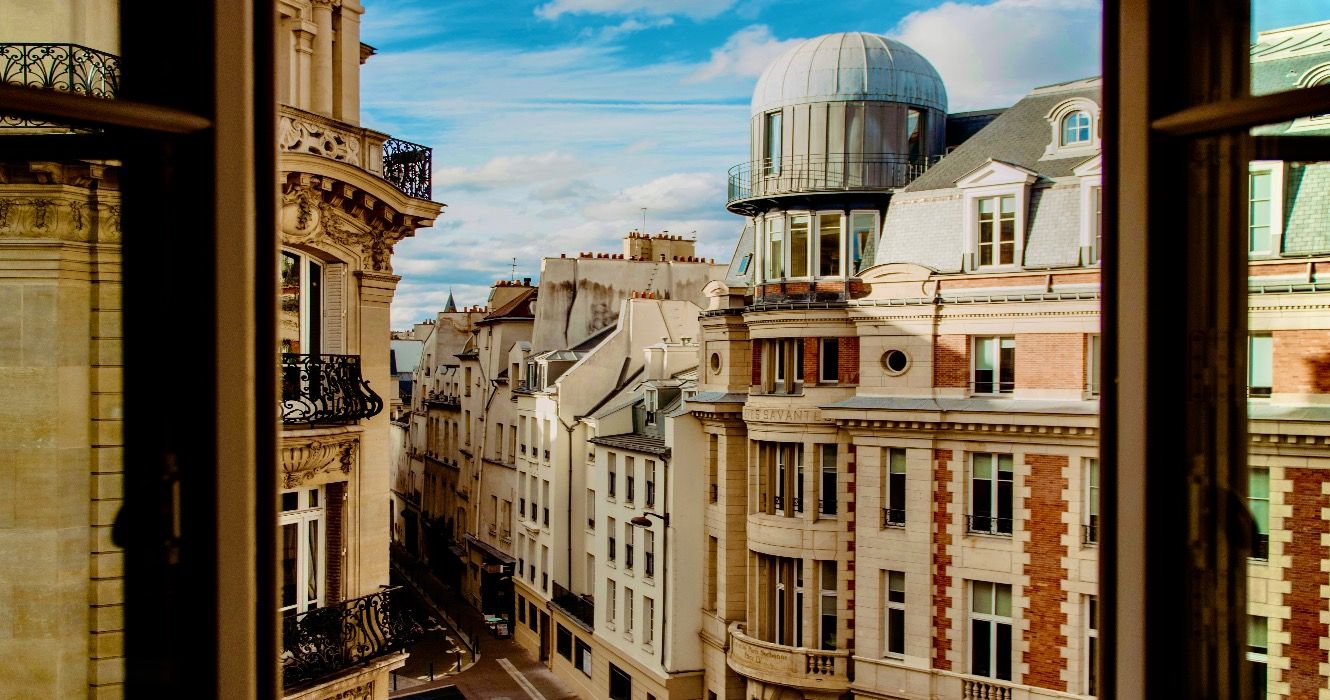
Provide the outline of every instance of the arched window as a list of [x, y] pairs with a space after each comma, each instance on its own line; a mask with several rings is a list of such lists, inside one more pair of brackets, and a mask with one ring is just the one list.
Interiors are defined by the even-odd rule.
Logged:
[[1091, 122], [1089, 114], [1083, 110], [1078, 110], [1072, 112], [1063, 118], [1061, 129], [1061, 145], [1066, 146], [1091, 142]]

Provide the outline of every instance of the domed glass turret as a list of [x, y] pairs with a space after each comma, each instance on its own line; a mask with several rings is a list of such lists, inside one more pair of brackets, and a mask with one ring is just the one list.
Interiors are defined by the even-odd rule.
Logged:
[[[893, 191], [908, 184], [944, 153], [947, 103], [945, 86], [930, 62], [905, 44], [874, 34], [852, 32], [823, 35], [798, 44], [775, 59], [759, 78], [752, 97], [751, 161], [730, 169], [728, 209], [753, 218], [758, 241], [755, 261], [756, 280], [776, 281], [855, 277], [871, 261], [882, 216]], [[820, 296], [825, 285], [782, 285], [780, 295]], [[836, 297], [854, 296], [849, 284]]]

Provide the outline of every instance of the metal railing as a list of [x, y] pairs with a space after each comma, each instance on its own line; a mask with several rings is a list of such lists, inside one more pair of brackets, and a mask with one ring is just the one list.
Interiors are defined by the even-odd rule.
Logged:
[[832, 154], [788, 156], [778, 159], [764, 159], [735, 165], [729, 169], [727, 203], [766, 196], [833, 191], [884, 190], [905, 187], [939, 160], [942, 156], [913, 156], [891, 153], [874, 154]]
[[1083, 537], [1082, 540], [1083, 544], [1098, 544], [1098, 523], [1082, 524]]
[[290, 689], [317, 681], [368, 661], [405, 649], [419, 638], [421, 629], [408, 613], [404, 588], [394, 587], [369, 595], [283, 618], [283, 646], [281, 657], [284, 689]]
[[460, 396], [431, 392], [424, 401], [425, 404], [442, 408], [460, 409]]
[[[102, 98], [114, 98], [119, 89], [120, 69], [118, 56], [77, 44], [41, 43], [0, 43], [0, 82], [53, 90]], [[0, 128], [32, 128], [58, 125], [42, 121], [34, 121], [10, 115], [0, 114]]]
[[969, 533], [1011, 536], [1013, 519], [1009, 517], [1000, 517], [989, 515], [966, 515], [967, 529]]
[[576, 594], [570, 591], [556, 581], [554, 587], [551, 603], [555, 605], [590, 628], [594, 628], [594, 600], [592, 596]]
[[430, 199], [432, 194], [431, 174], [432, 170], [432, 148], [396, 139], [387, 139], [383, 145], [383, 177], [406, 195], [422, 199]]
[[281, 398], [282, 419], [285, 424], [346, 423], [372, 417], [381, 412], [384, 402], [370, 387], [361, 372], [360, 357], [356, 355], [318, 355], [282, 353]]
[[882, 508], [882, 527], [904, 527], [906, 513], [904, 508]]

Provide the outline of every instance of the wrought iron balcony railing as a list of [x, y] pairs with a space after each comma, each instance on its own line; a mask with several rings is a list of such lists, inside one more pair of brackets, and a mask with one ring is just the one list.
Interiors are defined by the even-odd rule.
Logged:
[[430, 199], [432, 192], [431, 178], [432, 168], [432, 148], [396, 139], [389, 139], [383, 143], [383, 177], [406, 195], [421, 199]]
[[418, 639], [422, 628], [410, 617], [404, 596], [404, 589], [398, 587], [283, 618], [283, 649], [281, 657], [284, 688], [289, 689], [309, 684], [355, 666], [404, 649]]
[[893, 527], [904, 527], [906, 514], [904, 508], [882, 508], [882, 528]]
[[989, 515], [967, 515], [967, 529], [969, 533], [997, 535], [1011, 537], [1012, 535], [1013, 519], [1009, 517], [1001, 517]]
[[[113, 98], [118, 91], [120, 75], [119, 56], [76, 44], [26, 43], [0, 43], [0, 82], [48, 89], [103, 98]], [[56, 126], [45, 122], [37, 122], [0, 113], [0, 127], [25, 128]]]
[[734, 165], [728, 172], [728, 203], [762, 197], [823, 192], [887, 190], [906, 186], [939, 160], [942, 156], [911, 156], [903, 154], [884, 153], [880, 154], [830, 154], [790, 156], [778, 159], [765, 159]]
[[359, 355], [318, 355], [282, 353], [282, 390], [281, 403], [283, 422], [287, 424], [345, 423], [375, 416], [382, 411], [383, 402], [362, 376]]

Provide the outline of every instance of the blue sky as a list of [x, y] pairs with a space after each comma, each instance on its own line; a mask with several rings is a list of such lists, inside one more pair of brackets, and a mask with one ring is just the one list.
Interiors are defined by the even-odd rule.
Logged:
[[[803, 39], [836, 31], [875, 31], [905, 42], [928, 58], [946, 81], [952, 111], [1009, 105], [1033, 87], [1098, 74], [1100, 0], [993, 0], [973, 2], [922, 0], [839, 0], [835, 2], [760, 0], [366, 0], [361, 39], [378, 50], [362, 70], [362, 121], [368, 126], [434, 148], [434, 199], [448, 205], [434, 226], [397, 245], [393, 268], [402, 276], [393, 310], [394, 329], [433, 316], [452, 289], [459, 304], [482, 304], [492, 281], [508, 278], [515, 257], [518, 277], [538, 277], [541, 258], [588, 251], [619, 251], [621, 235], [642, 225], [642, 207], [647, 207], [647, 230], [696, 235], [701, 256], [729, 259], [743, 220], [724, 209], [726, 169], [747, 158], [749, 99], [757, 76], [770, 60]], [[1330, 2], [1258, 1], [1257, 26], [1278, 26], [1330, 16]]]

